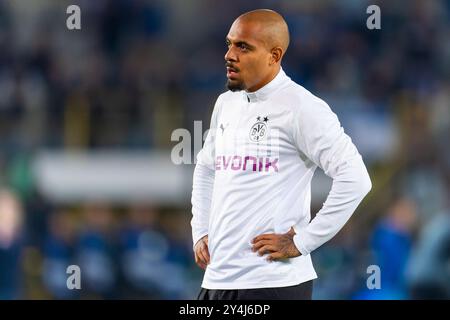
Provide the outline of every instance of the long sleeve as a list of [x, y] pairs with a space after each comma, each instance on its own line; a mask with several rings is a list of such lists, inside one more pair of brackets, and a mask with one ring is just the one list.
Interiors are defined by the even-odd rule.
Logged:
[[332, 188], [323, 206], [314, 219], [304, 228], [300, 230], [295, 230], [294, 243], [302, 255], [307, 255], [336, 235], [349, 219], [362, 200], [371, 189], [371, 181], [361, 156], [349, 136], [345, 134], [336, 116], [325, 102], [315, 97], [299, 106], [294, 127], [294, 139], [300, 152], [322, 169], [329, 176], [333, 179]]
[[192, 217], [191, 221], [193, 245], [195, 245], [199, 239], [208, 234], [208, 228], [210, 211], [213, 192], [215, 173], [215, 138], [217, 127], [217, 121], [220, 105], [220, 95], [215, 105], [211, 119], [210, 127], [202, 149], [200, 151], [197, 156], [197, 163], [194, 170], [193, 179], [193, 183], [191, 200], [192, 208]]
[[195, 246], [199, 239], [208, 234], [208, 230], [209, 216], [211, 204], [214, 181], [215, 176], [214, 171], [203, 165], [197, 164], [194, 170], [193, 179], [193, 188], [191, 201], [192, 203], [192, 214], [193, 216], [191, 220], [193, 244]]

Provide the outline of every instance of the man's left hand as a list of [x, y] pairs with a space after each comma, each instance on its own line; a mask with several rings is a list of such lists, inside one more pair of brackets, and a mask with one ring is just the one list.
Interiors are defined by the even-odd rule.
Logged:
[[263, 234], [256, 237], [252, 240], [253, 245], [252, 250], [260, 255], [268, 254], [267, 260], [270, 261], [283, 259], [296, 257], [301, 255], [301, 254], [296, 247], [293, 240], [294, 235], [296, 234], [292, 226], [288, 233], [282, 234]]

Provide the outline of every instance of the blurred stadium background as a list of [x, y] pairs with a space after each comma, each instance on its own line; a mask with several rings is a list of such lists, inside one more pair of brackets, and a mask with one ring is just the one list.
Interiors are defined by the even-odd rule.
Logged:
[[[330, 104], [362, 153], [375, 186], [347, 225], [335, 238], [312, 254], [320, 278], [315, 283], [314, 299], [397, 299], [450, 298], [450, 1], [331, 1], [119, 0], [34, 0], [0, 0], [0, 299], [134, 299], [187, 299], [196, 297], [203, 273], [193, 262], [190, 222], [190, 196], [193, 165], [174, 165], [169, 154], [178, 141], [171, 141], [171, 133], [179, 127], [194, 133], [194, 120], [203, 120], [203, 130], [207, 130], [215, 98], [224, 90], [225, 74], [223, 57], [226, 49], [224, 39], [233, 20], [242, 12], [257, 8], [272, 8], [285, 16], [291, 30], [291, 44], [283, 64], [288, 75]], [[321, 206], [331, 185], [330, 180], [319, 171], [314, 179], [312, 212], [316, 212]], [[66, 7], [75, 3], [81, 7], [81, 31], [69, 31], [66, 27]], [[381, 7], [381, 30], [368, 30], [366, 7], [375, 3]], [[72, 264], [80, 265], [82, 290], [68, 290], [66, 268]], [[381, 290], [367, 290], [367, 268], [377, 264], [381, 270]]]

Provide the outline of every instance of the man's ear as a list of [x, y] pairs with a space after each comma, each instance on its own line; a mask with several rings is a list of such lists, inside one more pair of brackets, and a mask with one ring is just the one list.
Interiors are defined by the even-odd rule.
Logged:
[[270, 65], [277, 63], [281, 60], [283, 53], [283, 52], [282, 48], [278, 47], [276, 47], [271, 50], [271, 54]]

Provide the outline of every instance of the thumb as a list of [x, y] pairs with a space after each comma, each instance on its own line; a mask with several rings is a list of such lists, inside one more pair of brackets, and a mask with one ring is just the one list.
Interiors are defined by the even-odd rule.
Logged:
[[295, 235], [296, 235], [296, 233], [294, 229], [293, 228], [292, 226], [287, 234], [292, 237]]

